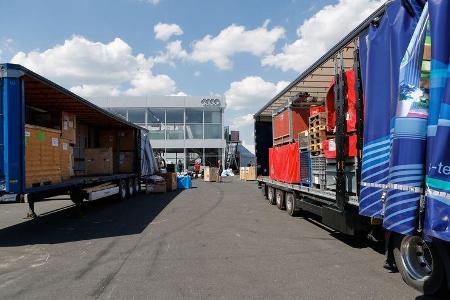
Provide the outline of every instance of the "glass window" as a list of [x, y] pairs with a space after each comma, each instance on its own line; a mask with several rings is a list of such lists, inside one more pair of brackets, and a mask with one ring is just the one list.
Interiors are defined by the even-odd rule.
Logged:
[[184, 109], [167, 109], [166, 112], [166, 122], [169, 123], [184, 123]]
[[166, 129], [167, 138], [168, 140], [179, 139], [184, 139], [184, 125], [178, 124], [167, 124]]
[[222, 153], [221, 149], [216, 148], [212, 148], [210, 149], [205, 149], [205, 166], [210, 166], [217, 167], [218, 163], [219, 162], [217, 161], [222, 159], [221, 154]]
[[147, 119], [147, 123], [165, 123], [165, 110], [160, 108], [150, 108], [149, 110], [148, 108]]
[[193, 171], [195, 163], [197, 162], [201, 165], [202, 165], [203, 155], [203, 149], [201, 148], [191, 148], [187, 149], [187, 165], [186, 163], [188, 170], [189, 170]]
[[177, 167], [176, 165], [181, 161], [184, 170], [184, 159], [185, 161], [184, 149], [176, 149], [168, 148], [170, 149], [166, 149], [165, 159], [167, 164], [175, 164], [175, 169], [176, 171]]
[[219, 110], [205, 110], [204, 113], [204, 122], [207, 123], [222, 123], [222, 118], [221, 111]]
[[148, 127], [150, 139], [165, 139], [165, 134], [164, 125], [162, 124], [150, 124]]
[[197, 124], [189, 124], [191, 125], [186, 125], [186, 139], [203, 139], [203, 125]]
[[127, 119], [127, 111], [126, 109], [118, 108], [110, 108], [110, 111], [114, 114], [125, 119]]
[[203, 123], [203, 110], [201, 109], [188, 109], [190, 108], [186, 109], [186, 123]]
[[222, 137], [222, 127], [221, 125], [211, 124], [205, 124], [204, 133], [204, 138], [207, 139], [221, 139]]
[[128, 109], [128, 120], [131, 122], [136, 123], [145, 124], [145, 109], [143, 108], [135, 108], [131, 109]]

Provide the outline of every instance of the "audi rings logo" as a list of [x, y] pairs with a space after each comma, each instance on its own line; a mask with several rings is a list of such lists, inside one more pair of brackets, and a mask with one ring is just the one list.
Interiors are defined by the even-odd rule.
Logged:
[[201, 102], [202, 105], [205, 106], [220, 106], [220, 104], [221, 104], [219, 99], [202, 99]]

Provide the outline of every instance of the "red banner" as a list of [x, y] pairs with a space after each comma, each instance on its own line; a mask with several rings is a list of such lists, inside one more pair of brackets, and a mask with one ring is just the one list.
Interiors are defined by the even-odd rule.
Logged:
[[271, 179], [277, 180], [282, 182], [291, 183], [300, 183], [300, 171], [299, 150], [299, 146], [298, 141], [294, 143], [272, 148], [269, 149], [269, 174]]

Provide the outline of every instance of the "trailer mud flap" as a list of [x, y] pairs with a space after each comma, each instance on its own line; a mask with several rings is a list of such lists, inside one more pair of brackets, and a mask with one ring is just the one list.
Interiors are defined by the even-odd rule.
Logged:
[[327, 207], [322, 207], [322, 223], [345, 234], [350, 235], [354, 235], [356, 231], [357, 221], [355, 214], [348, 211], [344, 211], [342, 212], [333, 208]]

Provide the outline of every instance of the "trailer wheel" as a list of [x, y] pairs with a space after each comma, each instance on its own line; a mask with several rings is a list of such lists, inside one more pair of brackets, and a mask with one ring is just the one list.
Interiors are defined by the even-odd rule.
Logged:
[[285, 194], [284, 191], [280, 190], [277, 190], [275, 196], [276, 194], [276, 204], [278, 208], [278, 209], [283, 210], [285, 209], [284, 194]]
[[286, 193], [285, 198], [286, 205], [286, 209], [289, 215], [292, 216], [296, 216], [298, 212], [299, 211], [295, 210], [295, 197], [293, 193]]
[[268, 197], [267, 196], [268, 202], [270, 205], [274, 205], [276, 203], [275, 198], [275, 190], [274, 188], [269, 186], [268, 189], [267, 193]]
[[127, 185], [127, 198], [131, 198], [135, 195], [134, 186], [134, 180], [131, 178], [126, 181]]
[[428, 243], [418, 236], [405, 236], [396, 234], [394, 237], [394, 245], [393, 252], [396, 265], [405, 283], [426, 295], [433, 295], [442, 291], [444, 281], [444, 275], [443, 264], [433, 244]]
[[125, 200], [127, 197], [127, 191], [128, 187], [126, 181], [124, 180], [120, 180], [119, 183], [119, 190], [118, 199], [121, 201]]
[[134, 194], [136, 195], [140, 192], [140, 188], [141, 188], [140, 182], [138, 178], [134, 178], [133, 182]]

